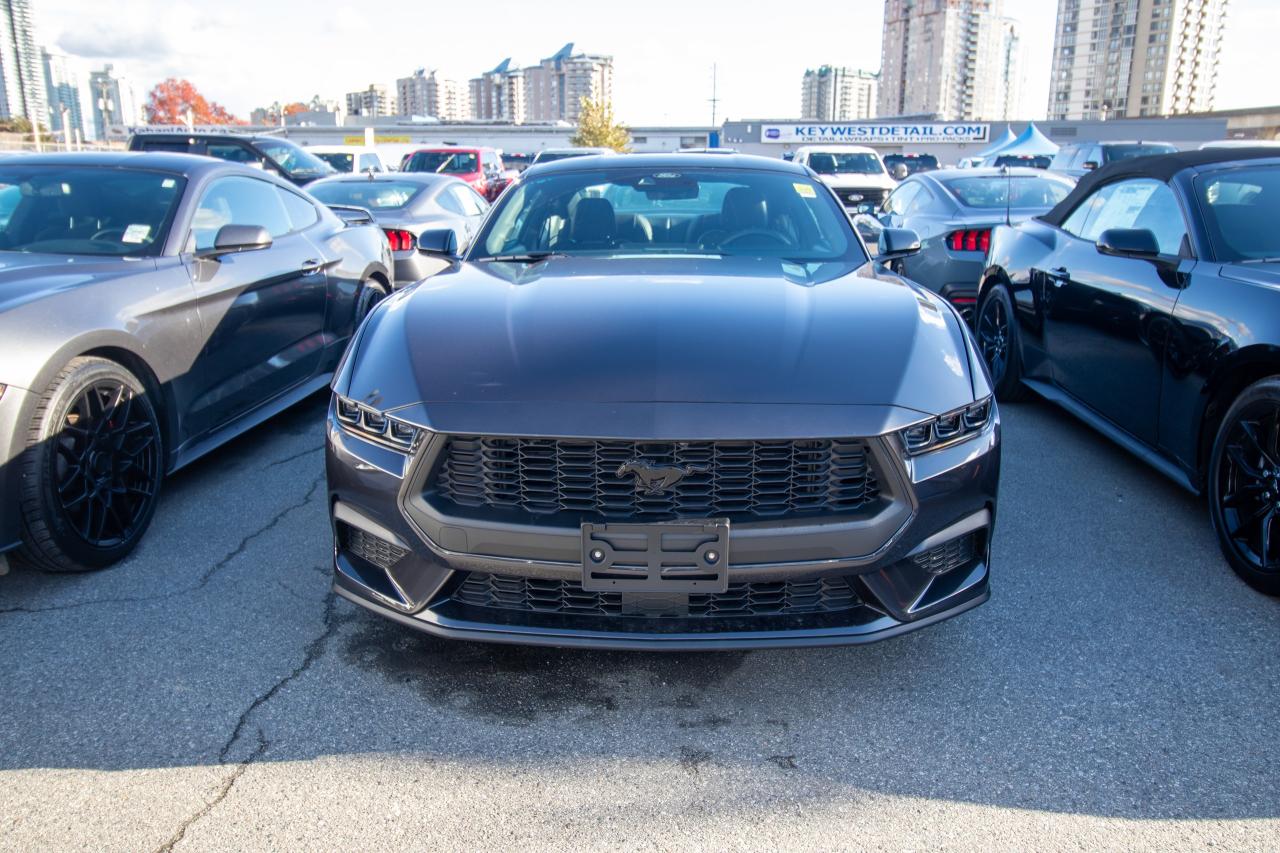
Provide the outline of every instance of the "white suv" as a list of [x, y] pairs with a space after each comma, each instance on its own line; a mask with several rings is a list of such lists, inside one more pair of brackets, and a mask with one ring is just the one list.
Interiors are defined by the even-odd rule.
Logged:
[[876, 151], [867, 147], [847, 145], [805, 146], [795, 151], [794, 162], [807, 166], [818, 174], [819, 178], [834, 190], [844, 206], [853, 209], [867, 204], [878, 206], [897, 184], [888, 173]]

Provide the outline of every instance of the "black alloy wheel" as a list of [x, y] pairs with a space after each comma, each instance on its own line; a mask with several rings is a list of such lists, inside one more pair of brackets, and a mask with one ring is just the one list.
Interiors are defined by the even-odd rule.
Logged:
[[376, 279], [370, 278], [362, 282], [358, 291], [356, 301], [355, 320], [357, 327], [379, 303], [389, 295], [387, 289]]
[[157, 415], [144, 384], [118, 364], [99, 358], [76, 358], [62, 371], [42, 398], [30, 428], [24, 464], [23, 505], [25, 528], [23, 555], [39, 567], [54, 571], [82, 571], [105, 567], [123, 558], [137, 545], [153, 516], [165, 464]]
[[977, 312], [976, 337], [980, 353], [991, 375], [992, 384], [999, 399], [1009, 401], [1025, 399], [1027, 393], [1021, 382], [1021, 362], [1011, 300], [1005, 287], [997, 285], [990, 287], [984, 295]]
[[1235, 571], [1251, 586], [1272, 595], [1280, 595], [1280, 379], [1273, 378], [1255, 384], [1246, 389], [1224, 418], [1215, 445], [1212, 462], [1210, 490], [1211, 514], [1225, 555]]

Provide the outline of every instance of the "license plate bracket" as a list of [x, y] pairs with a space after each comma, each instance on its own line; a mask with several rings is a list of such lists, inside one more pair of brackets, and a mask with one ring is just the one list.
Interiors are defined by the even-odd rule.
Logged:
[[713, 593], [728, 591], [729, 522], [726, 518], [649, 524], [583, 524], [581, 528], [583, 572], [583, 588], [588, 591]]

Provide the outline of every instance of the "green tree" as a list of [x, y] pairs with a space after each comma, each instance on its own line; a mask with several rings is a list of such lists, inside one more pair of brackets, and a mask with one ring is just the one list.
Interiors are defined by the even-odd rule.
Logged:
[[571, 145], [582, 147], [607, 147], [619, 152], [628, 152], [631, 140], [629, 130], [615, 121], [611, 105], [607, 102], [599, 103], [584, 97], [581, 101], [581, 105], [577, 132], [571, 139]]

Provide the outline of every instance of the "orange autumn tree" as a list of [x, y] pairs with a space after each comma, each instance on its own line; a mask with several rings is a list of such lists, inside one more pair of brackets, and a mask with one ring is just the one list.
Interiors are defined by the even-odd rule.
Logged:
[[145, 110], [147, 122], [154, 125], [172, 125], [185, 123], [188, 109], [191, 111], [194, 124], [201, 125], [239, 124], [244, 123], [232, 115], [222, 106], [205, 98], [189, 80], [169, 78], [156, 85], [150, 92]]

